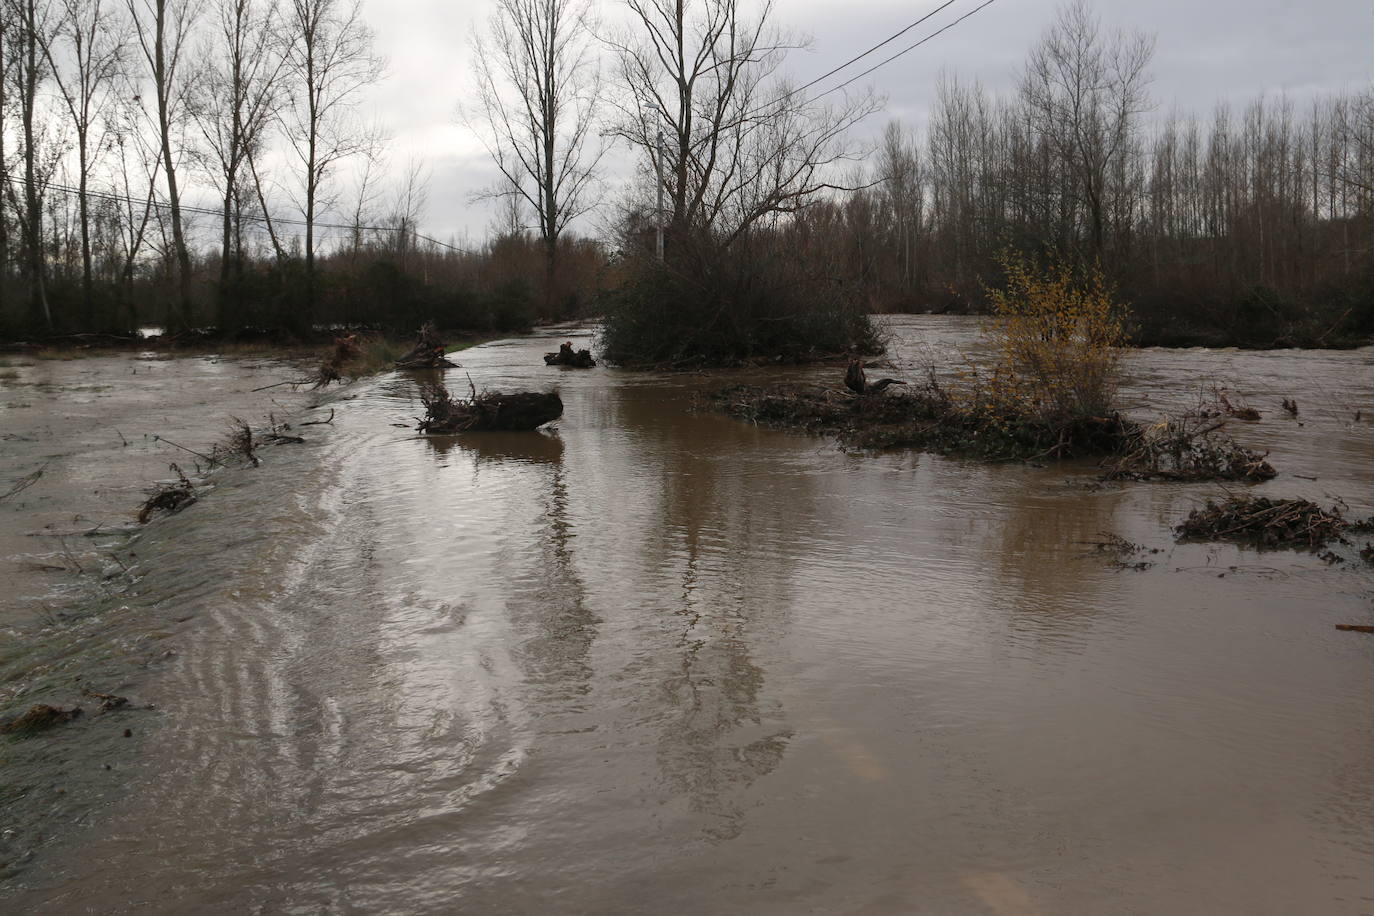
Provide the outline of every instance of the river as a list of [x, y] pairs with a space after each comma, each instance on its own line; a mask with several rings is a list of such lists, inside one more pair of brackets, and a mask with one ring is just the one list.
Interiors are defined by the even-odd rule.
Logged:
[[[584, 347], [589, 332], [572, 327], [462, 351], [452, 388], [559, 388], [567, 409], [551, 431], [424, 440], [413, 433], [419, 378], [391, 373], [324, 394], [249, 390], [285, 377], [272, 361], [140, 360], [134, 355], [22, 366], [0, 384], [0, 490], [49, 460], [44, 478], [0, 507], [2, 569], [15, 585], [0, 602], [0, 699], [12, 715], [33, 702], [83, 702], [79, 686], [130, 696], [136, 708], [92, 715], [37, 738], [0, 744], [9, 811], [0, 909], [41, 913], [899, 914], [1374, 914], [1374, 637], [1334, 630], [1333, 623], [1374, 623], [1374, 571], [1348, 547], [1334, 566], [1312, 554], [1175, 543], [1169, 529], [1217, 485], [1099, 484], [1092, 465], [985, 465], [908, 452], [868, 454], [690, 409], [719, 376], [547, 369], [539, 356], [567, 337]], [[1352, 518], [1374, 514], [1374, 348], [1351, 351], [1140, 350], [1127, 355], [1124, 399], [1142, 419], [1195, 402], [1199, 388], [1221, 383], [1263, 412], [1260, 422], [1233, 424], [1244, 443], [1268, 449], [1279, 476], [1255, 492], [1345, 503]], [[201, 449], [234, 412], [334, 422], [297, 429], [308, 442], [261, 450], [262, 467], [220, 472], [201, 502], [129, 535], [141, 469], [188, 457], [150, 434]], [[976, 321], [932, 316], [892, 319], [894, 376], [949, 369], [978, 346]], [[1121, 568], [1091, 545], [1111, 533], [1142, 545], [1145, 569]], [[746, 381], [839, 377], [833, 367], [732, 373]], [[112, 379], [104, 404], [73, 411], [92, 378]]]

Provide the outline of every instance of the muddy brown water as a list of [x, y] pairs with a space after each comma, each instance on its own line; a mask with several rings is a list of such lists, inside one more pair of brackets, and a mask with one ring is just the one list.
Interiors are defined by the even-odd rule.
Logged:
[[[391, 374], [329, 394], [336, 422], [308, 429], [308, 443], [263, 451], [263, 467], [220, 473], [203, 501], [131, 536], [82, 537], [82, 526], [130, 522], [141, 470], [162, 477], [174, 450], [135, 437], [160, 430], [204, 444], [229, 413], [305, 410], [313, 396], [268, 390], [278, 404], [238, 398], [283, 372], [269, 362], [158, 362], [165, 382], [113, 387], [85, 416], [130, 417], [124, 447], [67, 420], [88, 384], [44, 363], [0, 382], [0, 486], [53, 459], [40, 482], [0, 507], [5, 709], [44, 699], [74, 702], [83, 683], [129, 695], [141, 708], [92, 716], [43, 737], [0, 745], [7, 863], [0, 904], [7, 912], [286, 913], [1368, 914], [1374, 912], [1374, 639], [1332, 625], [1374, 622], [1374, 574], [1348, 546], [1333, 567], [1312, 554], [1175, 544], [1168, 530], [1215, 485], [1095, 485], [1091, 466], [986, 466], [913, 453], [845, 454], [828, 443], [690, 411], [692, 396], [718, 378], [545, 368], [539, 355], [585, 330], [561, 330], [462, 352], [453, 387], [559, 387], [567, 410], [551, 432], [423, 440], [404, 427], [418, 412], [417, 377]], [[1221, 382], [1265, 414], [1236, 431], [1271, 454], [1280, 475], [1257, 492], [1345, 501], [1354, 517], [1374, 512], [1374, 349], [1340, 352], [1143, 351], [1129, 355], [1125, 398], [1142, 417], [1195, 400], [1198, 387]], [[894, 320], [893, 373], [915, 376], [927, 360], [947, 369], [978, 344], [973, 321], [928, 317]], [[1108, 532], [1144, 545], [1145, 570], [1120, 569], [1090, 546]], [[92, 379], [143, 368], [127, 355], [87, 363]], [[61, 524], [76, 560], [109, 573], [62, 574]], [[747, 380], [835, 375], [811, 369], [748, 372]], [[47, 372], [55, 399], [38, 398], [34, 376]], [[1298, 419], [1278, 410], [1282, 397], [1298, 399]], [[220, 373], [218, 392], [190, 382]]]

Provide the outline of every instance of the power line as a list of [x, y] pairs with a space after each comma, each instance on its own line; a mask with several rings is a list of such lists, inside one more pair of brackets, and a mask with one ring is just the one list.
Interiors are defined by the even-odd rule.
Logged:
[[[79, 196], [84, 193], [87, 197], [121, 203], [132, 203], [138, 205], [149, 205], [162, 209], [171, 209], [170, 203], [152, 198], [145, 199], [88, 189], [83, 192], [78, 188], [52, 182], [41, 185], [45, 189]], [[396, 232], [407, 231], [397, 226], [366, 226], [317, 222], [312, 226], [317, 229], [334, 229], [352, 232], [357, 231]], [[245, 213], [239, 215], [241, 219], [256, 222], [300, 226], [312, 225], [305, 220]], [[182, 212], [223, 218], [225, 210], [208, 208], [183, 203], [177, 208]], [[411, 230], [410, 234], [417, 238], [463, 254], [473, 254], [467, 250]], [[5, 176], [6, 181], [19, 185], [27, 185], [27, 180], [18, 176]]]
[[852, 58], [801, 86], [791, 90], [769, 104], [776, 104], [802, 92], [855, 63], [890, 43], [958, 1], [959, 0], [948, 0], [936, 8], [882, 41]]
[[983, 3], [918, 41], [848, 80], [819, 94], [808, 101], [813, 102], [829, 94], [844, 88], [856, 81], [923, 45], [968, 18], [990, 5], [997, 0], [984, 0]]
[[[957, 0], [950, 0], [878, 44], [796, 89], [790, 90], [779, 97], [747, 112], [742, 118], [750, 118], [792, 97], [883, 47], [953, 4]], [[914, 50], [988, 6], [996, 0], [986, 0], [978, 6], [909, 46], [849, 79], [806, 100], [803, 104], [809, 104], [850, 85], [889, 63]]]

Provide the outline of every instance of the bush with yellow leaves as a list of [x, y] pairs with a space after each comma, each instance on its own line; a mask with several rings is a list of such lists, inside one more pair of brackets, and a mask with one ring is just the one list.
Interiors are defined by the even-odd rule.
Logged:
[[1100, 270], [1093, 268], [1079, 272], [1056, 257], [1041, 271], [1020, 254], [1005, 251], [999, 259], [1006, 277], [1005, 287], [987, 290], [994, 314], [986, 330], [995, 348], [990, 364], [970, 367], [969, 406], [986, 417], [1005, 423], [1029, 423], [1057, 428], [1113, 418], [1123, 332], [1121, 310]]

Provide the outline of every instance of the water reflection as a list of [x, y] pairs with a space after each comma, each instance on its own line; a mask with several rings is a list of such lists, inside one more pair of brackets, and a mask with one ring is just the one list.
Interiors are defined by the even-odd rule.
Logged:
[[453, 449], [460, 449], [474, 454], [478, 462], [511, 462], [537, 464], [560, 464], [566, 447], [556, 432], [530, 432], [471, 432], [452, 435], [430, 435], [422, 437], [436, 457], [448, 459]]
[[626, 430], [635, 446], [624, 454], [630, 476], [640, 478], [653, 505], [635, 567], [644, 581], [636, 590], [655, 595], [656, 626], [642, 630], [648, 643], [639, 650], [659, 687], [661, 705], [653, 712], [659, 776], [665, 798], [684, 799], [703, 837], [717, 843], [738, 836], [746, 823], [745, 789], [778, 766], [793, 734], [780, 703], [765, 691], [766, 671], [758, 657], [757, 644], [777, 642], [786, 631], [791, 604], [796, 557], [793, 533], [814, 524], [815, 494], [804, 482], [780, 473], [756, 452], [758, 431], [711, 416], [664, 410], [662, 401], [675, 397], [671, 392], [623, 388], [600, 405], [604, 423]]
[[1103, 570], [1114, 557], [1097, 551], [1095, 546], [1114, 532], [1114, 516], [1121, 499], [1121, 492], [1076, 492], [1076, 498], [1066, 499], [1061, 470], [1045, 471], [998, 469], [1002, 479], [989, 484], [998, 488], [996, 499], [1000, 509], [998, 524], [987, 526], [985, 555], [993, 559], [1006, 605], [1017, 613], [1017, 627], [1040, 638], [1082, 644], [1086, 635], [1082, 624], [1102, 613]]

